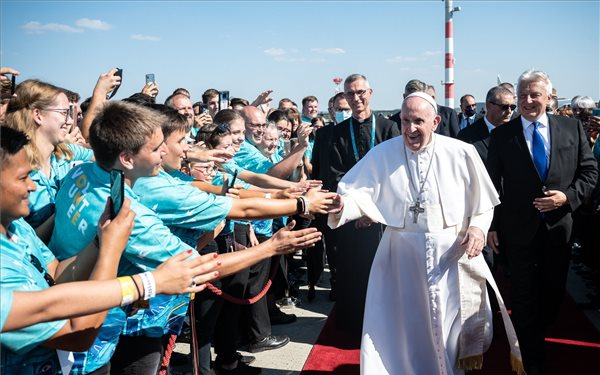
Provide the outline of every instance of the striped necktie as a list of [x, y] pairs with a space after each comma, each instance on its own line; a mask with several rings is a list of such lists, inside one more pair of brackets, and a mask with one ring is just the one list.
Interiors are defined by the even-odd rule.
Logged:
[[536, 168], [540, 176], [542, 182], [544, 182], [547, 176], [548, 168], [548, 159], [546, 155], [543, 139], [538, 129], [540, 124], [539, 122], [533, 122], [532, 143], [532, 151], [533, 161]]

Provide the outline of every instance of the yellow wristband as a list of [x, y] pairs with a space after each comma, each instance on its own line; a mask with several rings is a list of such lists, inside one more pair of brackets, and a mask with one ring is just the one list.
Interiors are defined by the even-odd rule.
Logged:
[[120, 282], [122, 297], [121, 306], [125, 306], [130, 304], [134, 302], [136, 291], [136, 287], [132, 278], [128, 277], [120, 277], [116, 279]]

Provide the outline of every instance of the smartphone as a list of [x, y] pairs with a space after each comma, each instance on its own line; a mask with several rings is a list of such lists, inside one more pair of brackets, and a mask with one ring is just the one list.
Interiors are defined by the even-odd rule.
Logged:
[[113, 219], [117, 216], [123, 204], [124, 198], [124, 172], [120, 170], [112, 169], [110, 172], [110, 196], [112, 201], [110, 213], [110, 218]]
[[146, 84], [153, 83], [155, 83], [155, 75], [152, 73], [148, 74], [147, 73], [145, 77], [146, 83]]
[[219, 96], [219, 110], [225, 109], [229, 108], [229, 97], [230, 99], [229, 91], [223, 90], [225, 91], [220, 91]]
[[[592, 116], [600, 116], [600, 108], [596, 108], [592, 110]], [[14, 76], [13, 77], [14, 79]]]
[[115, 76], [121, 77], [121, 83], [113, 89], [113, 90], [109, 96], [107, 96], [107, 99], [110, 99], [115, 96], [115, 95], [122, 84], [123, 70], [124, 69], [119, 68], [115, 68], [118, 70], [114, 73], [114, 77]]
[[208, 104], [202, 104], [201, 107], [201, 113], [204, 114], [209, 114], [209, 111]]
[[11, 96], [15, 93], [16, 87], [16, 75], [13, 74], [11, 78], [11, 88], [10, 92]]
[[233, 188], [238, 174], [238, 170], [236, 169], [233, 174], [232, 180], [231, 181], [229, 185], [229, 188]]

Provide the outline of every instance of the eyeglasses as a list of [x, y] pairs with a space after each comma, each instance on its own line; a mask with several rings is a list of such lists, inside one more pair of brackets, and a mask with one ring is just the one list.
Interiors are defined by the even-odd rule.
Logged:
[[68, 119], [68, 117], [73, 118], [74, 114], [74, 106], [68, 106], [70, 107], [65, 109], [57, 108], [51, 108], [41, 109], [45, 111], [50, 111], [62, 114], [65, 118], [65, 123]]
[[32, 265], [36, 268], [38, 272], [42, 273], [43, 277], [50, 287], [51, 286], [55, 285], [55, 282], [53, 278], [47, 272], [43, 267], [40, 261], [35, 255], [31, 254], [30, 255], [30, 261]]
[[364, 98], [369, 91], [369, 89], [365, 90], [359, 90], [352, 92], [353, 91], [344, 92], [344, 96], [347, 98], [354, 98], [355, 94], [356, 95], [361, 98]]
[[490, 103], [495, 105], [502, 109], [504, 111], [510, 110], [513, 111], [515, 110], [517, 106], [514, 104], [500, 104], [490, 101]]
[[211, 166], [193, 166], [192, 169], [200, 172], [206, 174], [212, 174], [216, 172], [216, 170]]
[[248, 126], [252, 128], [257, 128], [261, 129], [260, 128], [264, 129], [268, 126], [267, 125], [266, 123], [261, 124], [247, 123]]

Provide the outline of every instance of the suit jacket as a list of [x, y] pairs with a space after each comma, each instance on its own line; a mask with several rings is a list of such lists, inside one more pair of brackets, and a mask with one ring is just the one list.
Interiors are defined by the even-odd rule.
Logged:
[[[350, 120], [353, 119], [353, 124], [359, 159], [363, 157], [369, 150], [370, 144], [371, 126], [363, 125], [359, 126], [357, 119], [350, 118], [340, 123], [334, 127], [330, 149], [330, 177], [332, 180], [331, 191], [336, 191], [338, 183], [345, 174], [357, 163], [353, 149], [352, 142], [350, 136]], [[375, 145], [401, 134], [398, 126], [395, 122], [380, 116], [376, 116]]]
[[[462, 112], [457, 115], [458, 119], [458, 124], [460, 129], [460, 126], [462, 122], [464, 117], [464, 112], [463, 114]], [[477, 113], [476, 112], [473, 122], [470, 124], [472, 125], [477, 121], [483, 117], [481, 114]]]
[[311, 162], [313, 166], [311, 178], [321, 180], [325, 189], [331, 190], [333, 184], [330, 175], [330, 153], [331, 149], [330, 146], [335, 126], [335, 124], [327, 125], [317, 130], [314, 142]]
[[484, 164], [487, 160], [488, 152], [489, 145], [490, 135], [487, 125], [482, 117], [475, 122], [471, 125], [463, 129], [458, 133], [457, 138], [465, 142], [473, 145], [476, 149]]
[[[502, 242], [508, 246], [527, 246], [533, 239], [540, 224], [546, 225], [550, 241], [566, 244], [570, 239], [572, 227], [571, 215], [591, 193], [598, 177], [597, 167], [581, 123], [577, 120], [560, 116], [548, 115], [550, 136], [550, 157], [549, 168], [546, 180], [542, 182], [534, 165], [524, 137], [521, 116], [495, 129], [491, 135], [487, 161], [488, 171], [493, 182], [499, 191], [501, 203], [494, 212], [494, 219], [490, 230], [497, 230]], [[542, 197], [544, 188], [562, 191], [567, 197], [567, 203], [559, 208], [541, 215], [532, 203], [535, 198]]]
[[[456, 138], [460, 130], [460, 128], [456, 112], [452, 108], [443, 106], [437, 105], [437, 111], [441, 118], [440, 124], [438, 126], [435, 131], [435, 133], [451, 137]], [[401, 111], [398, 112], [389, 117], [389, 119], [397, 123], [398, 127], [401, 128], [401, 121], [400, 119]]]

